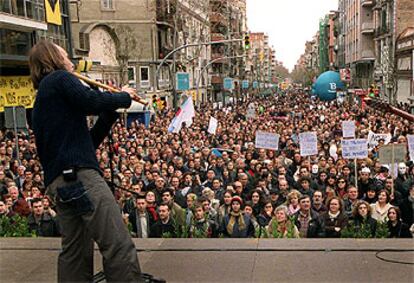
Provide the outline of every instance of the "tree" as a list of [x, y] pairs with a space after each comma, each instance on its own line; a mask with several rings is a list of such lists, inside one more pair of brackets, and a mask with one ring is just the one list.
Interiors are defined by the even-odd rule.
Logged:
[[116, 41], [116, 56], [120, 67], [121, 77], [121, 83], [122, 85], [127, 83], [127, 71], [128, 63], [131, 58], [137, 59], [137, 58], [141, 57], [141, 49], [139, 46], [137, 38], [135, 33], [131, 27], [126, 25], [118, 25], [114, 28], [116, 34], [118, 38]]

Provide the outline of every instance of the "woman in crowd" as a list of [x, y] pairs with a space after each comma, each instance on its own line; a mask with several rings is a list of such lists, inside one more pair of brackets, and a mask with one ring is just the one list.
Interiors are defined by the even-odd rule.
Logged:
[[268, 233], [269, 237], [282, 238], [299, 238], [299, 232], [297, 228], [293, 222], [289, 220], [288, 210], [286, 206], [283, 205], [278, 207], [274, 211], [274, 215], [269, 223], [268, 228]]
[[389, 237], [392, 238], [412, 238], [412, 234], [409, 229], [408, 225], [402, 222], [400, 209], [396, 207], [390, 207], [387, 214], [389, 220], [387, 222], [389, 233]]
[[253, 207], [253, 214], [257, 217], [260, 213], [262, 210], [263, 201], [262, 192], [259, 190], [253, 190], [250, 197]]
[[342, 199], [343, 199], [347, 192], [348, 184], [345, 178], [341, 177], [339, 177], [337, 183], [337, 187], [336, 191], [338, 196]]
[[355, 232], [360, 234], [364, 237], [370, 237], [374, 238], [376, 234], [377, 225], [377, 221], [371, 216], [372, 211], [370, 205], [365, 201], [360, 200], [356, 204], [353, 210], [352, 215], [351, 222], [350, 220], [348, 226], [352, 226]]
[[233, 192], [230, 190], [226, 190], [223, 195], [223, 202], [221, 206], [219, 207], [218, 212], [218, 220], [220, 224], [223, 221], [224, 217], [228, 215], [231, 210], [231, 203], [233, 195]]
[[154, 221], [155, 223], [158, 219], [157, 206], [155, 193], [152, 191], [148, 191], [146, 194], [145, 198], [147, 203], [147, 212], [151, 214]]
[[238, 196], [233, 196], [231, 203], [231, 210], [229, 214], [225, 216], [221, 226], [221, 232], [225, 237], [236, 238], [244, 238], [253, 237], [255, 233], [254, 227], [252, 222], [249, 216], [243, 214], [242, 210], [243, 200]]
[[378, 196], [378, 201], [373, 204], [371, 204], [372, 213], [372, 217], [376, 220], [380, 222], [385, 222], [388, 220], [387, 217], [388, 210], [393, 206], [388, 202], [390, 201], [390, 197], [387, 191], [383, 189], [379, 191]]
[[296, 190], [291, 190], [287, 196], [287, 200], [286, 205], [288, 209], [288, 214], [289, 216], [293, 215], [300, 209], [298, 199], [302, 196], [300, 192]]
[[263, 208], [261, 213], [257, 216], [257, 220], [260, 226], [264, 227], [268, 225], [268, 224], [272, 218], [273, 212], [273, 208], [274, 210], [272, 203], [270, 199], [266, 199], [263, 203]]
[[347, 216], [343, 212], [343, 203], [340, 197], [331, 197], [327, 203], [328, 211], [321, 214], [320, 219], [322, 235], [319, 236], [329, 238], [338, 238], [341, 236], [341, 232], [347, 225], [348, 220]]

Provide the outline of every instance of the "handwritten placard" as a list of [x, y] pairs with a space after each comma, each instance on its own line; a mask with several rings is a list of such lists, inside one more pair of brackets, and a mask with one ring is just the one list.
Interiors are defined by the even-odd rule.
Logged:
[[208, 129], [208, 133], [213, 134], [211, 135], [215, 135], [216, 133], [217, 128], [218, 124], [218, 120], [213, 117], [210, 117], [209, 125]]
[[256, 117], [256, 110], [253, 108], [249, 108], [247, 111], [246, 118], [249, 119], [255, 119]]
[[342, 146], [342, 157], [345, 159], [362, 159], [367, 157], [368, 156], [368, 152], [367, 139], [351, 139], [345, 140], [344, 138], [341, 142]]
[[407, 135], [408, 147], [410, 156], [410, 160], [414, 161], [414, 135]]
[[0, 76], [0, 112], [4, 111], [4, 107], [17, 106], [23, 106], [26, 108], [32, 108], [34, 103], [35, 97], [35, 91], [31, 80], [29, 76]]
[[305, 132], [299, 134], [300, 151], [300, 155], [302, 156], [306, 156], [315, 155], [318, 153], [317, 144], [317, 136], [316, 132]]
[[255, 147], [257, 148], [261, 148], [274, 150], [278, 150], [279, 140], [280, 136], [278, 134], [274, 133], [258, 131], [256, 132]]
[[355, 138], [355, 121], [343, 121], [342, 124], [343, 137], [346, 138]]
[[403, 143], [401, 144], [392, 144], [384, 146], [382, 146], [379, 150], [379, 159], [381, 164], [386, 164], [404, 162], [406, 161], [407, 149], [407, 144]]
[[386, 134], [378, 134], [371, 131], [369, 131], [368, 138], [368, 148], [371, 149], [378, 145], [378, 144], [381, 139], [385, 141], [384, 142], [385, 145], [389, 143], [390, 142], [392, 137], [390, 133]]

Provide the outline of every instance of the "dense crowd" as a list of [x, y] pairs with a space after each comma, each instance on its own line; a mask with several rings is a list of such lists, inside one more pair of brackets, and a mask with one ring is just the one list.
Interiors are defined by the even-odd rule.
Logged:
[[[169, 109], [158, 111], [148, 128], [133, 121], [128, 127], [121, 122], [115, 124], [110, 135], [95, 153], [97, 157], [103, 176], [112, 189], [116, 200], [133, 237], [233, 237], [274, 237], [278, 238], [329, 237], [412, 237], [414, 197], [414, 166], [407, 153], [406, 161], [395, 165], [381, 164], [378, 156], [379, 148], [389, 141], [382, 139], [369, 151], [368, 158], [355, 160], [344, 159], [341, 154], [342, 120], [356, 120], [356, 138], [367, 138], [369, 132], [391, 134], [391, 143], [407, 143], [407, 134], [414, 134], [414, 124], [393, 114], [347, 102], [322, 102], [299, 92], [290, 92], [246, 99], [220, 109], [214, 109], [212, 104], [200, 105], [191, 127], [183, 127], [179, 133], [169, 133], [167, 129], [175, 113]], [[15, 139], [12, 132], [2, 131], [0, 147], [0, 215], [11, 219], [16, 215], [26, 218], [29, 231], [39, 236], [59, 236], [59, 217], [54, 210], [54, 200], [46, 195], [42, 171], [36, 152], [34, 137], [30, 130]], [[299, 132], [316, 131], [318, 140], [318, 154], [308, 157], [300, 156]], [[255, 137], [258, 130], [280, 134], [278, 150], [255, 148]], [[207, 132], [211, 115], [219, 121], [215, 135]], [[254, 115], [248, 114], [249, 109], [254, 109]], [[18, 157], [15, 142], [19, 145]]]

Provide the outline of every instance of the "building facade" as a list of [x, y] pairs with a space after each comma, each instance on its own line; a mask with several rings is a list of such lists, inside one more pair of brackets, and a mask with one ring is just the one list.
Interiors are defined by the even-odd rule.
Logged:
[[414, 27], [414, 1], [408, 0], [338, 0], [338, 11], [335, 12], [335, 24], [338, 28], [337, 47], [338, 51], [336, 63], [339, 69], [349, 69], [351, 74], [350, 88], [361, 88], [367, 91], [371, 88], [379, 89], [379, 95], [384, 99], [393, 103], [407, 100], [407, 92], [410, 89], [406, 83], [401, 83], [404, 85], [398, 86], [397, 80], [398, 74], [396, 40], [407, 28]]
[[[217, 44], [211, 45], [211, 62], [210, 77], [212, 88], [210, 98], [213, 101], [226, 101], [226, 91], [223, 86], [223, 81], [224, 77], [230, 77], [234, 79], [235, 83], [231, 95], [239, 95], [241, 90], [240, 83], [244, 76], [246, 62], [245, 53], [243, 46], [243, 41], [229, 43]], [[246, 0], [209, 0], [210, 10], [210, 24], [211, 40], [215, 41], [235, 39], [242, 39], [247, 31], [246, 4]]]
[[35, 92], [30, 77], [30, 72], [28, 64], [28, 54], [33, 45], [41, 39], [48, 39], [61, 46], [71, 55], [71, 39], [68, 1], [30, 0], [21, 1], [9, 0], [4, 0], [0, 2], [0, 110], [1, 124], [3, 124], [4, 111], [4, 107], [22, 106], [26, 108], [28, 113], [26, 115], [30, 124], [30, 110], [33, 106], [35, 96]]
[[181, 71], [190, 73], [190, 89], [194, 91], [196, 78], [200, 75], [200, 69], [203, 62], [209, 58], [209, 52], [206, 48], [186, 48], [167, 59], [165, 65], [160, 68], [160, 72], [157, 75], [157, 68], [168, 53], [180, 45], [198, 42], [209, 41], [208, 6], [204, 0], [164, 0], [148, 1], [144, 0], [102, 1], [87, 1], [71, 0], [71, 15], [75, 57], [94, 61], [90, 74], [95, 79], [101, 80], [106, 83], [118, 85], [128, 83], [136, 87], [140, 93], [147, 98], [160, 97], [166, 98], [170, 105], [179, 103], [179, 95], [175, 91], [175, 72]]

